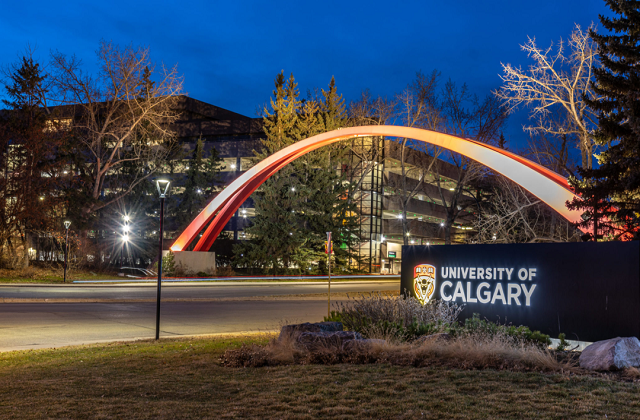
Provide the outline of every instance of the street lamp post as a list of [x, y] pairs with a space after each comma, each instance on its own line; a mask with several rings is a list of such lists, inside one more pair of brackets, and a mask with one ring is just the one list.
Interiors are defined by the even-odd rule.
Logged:
[[64, 226], [66, 230], [65, 248], [64, 259], [64, 273], [63, 282], [66, 283], [67, 274], [68, 258], [68, 235], [69, 229], [71, 222], [69, 221], [64, 221]]
[[170, 182], [169, 180], [155, 180], [160, 197], [160, 221], [159, 238], [158, 261], [157, 297], [156, 318], [156, 330], [155, 339], [159, 340], [160, 316], [161, 292], [162, 264], [163, 236], [164, 203], [166, 194], [169, 188]]

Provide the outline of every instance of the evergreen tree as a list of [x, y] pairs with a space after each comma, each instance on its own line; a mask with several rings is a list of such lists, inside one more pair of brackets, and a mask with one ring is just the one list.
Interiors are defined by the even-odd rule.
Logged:
[[[295, 266], [301, 272], [313, 267], [324, 268], [324, 242], [327, 231], [332, 231], [337, 244], [344, 247], [336, 247], [336, 259], [345, 267], [357, 241], [348, 231], [356, 224], [354, 206], [343, 199], [348, 188], [336, 168], [339, 162], [337, 149], [324, 148], [304, 155], [285, 167], [264, 183], [254, 200], [256, 215], [246, 232], [251, 240], [237, 246], [234, 251], [240, 263], [269, 270], [277, 274]], [[342, 98], [337, 95], [333, 79], [328, 91], [323, 91], [323, 97], [319, 100], [312, 98], [301, 102], [293, 74], [286, 82], [281, 72], [276, 78], [270, 110], [265, 108], [264, 126], [266, 137], [263, 143], [263, 150], [256, 155], [262, 159], [300, 140], [344, 125], [345, 115]]]
[[596, 94], [602, 96], [601, 100], [587, 101], [590, 107], [599, 112], [599, 125], [596, 135], [596, 142], [608, 148], [597, 157], [600, 167], [593, 169], [580, 168], [579, 172], [583, 177], [582, 181], [574, 178], [570, 181], [584, 200], [574, 200], [568, 207], [576, 209], [586, 209], [582, 226], [591, 228], [590, 238], [605, 236], [616, 238], [633, 236], [634, 239], [640, 239], [640, 98], [638, 91], [640, 84], [640, 2], [628, 0], [606, 0], [607, 5], [618, 16], [610, 18], [600, 15], [600, 22], [611, 34], [599, 34], [592, 31], [590, 35], [598, 45], [602, 68], [594, 69]]
[[[239, 259], [239, 264], [270, 270], [274, 274], [281, 273], [297, 262], [299, 267], [304, 267], [305, 252], [306, 238], [298, 227], [296, 211], [300, 212], [299, 203], [301, 194], [300, 185], [296, 180], [294, 167], [289, 165], [272, 176], [262, 185], [259, 194], [254, 194], [254, 202], [256, 214], [252, 221], [252, 225], [245, 230], [251, 240], [235, 246], [234, 253]], [[266, 138], [262, 141], [262, 150], [256, 153], [257, 159], [261, 160], [294, 143], [297, 138], [296, 133], [298, 126], [298, 111], [301, 106], [298, 89], [292, 74], [286, 82], [282, 71], [275, 79], [275, 88], [270, 103], [271, 110], [265, 108], [263, 121]]]
[[[304, 156], [308, 169], [305, 184], [309, 190], [304, 210], [305, 224], [311, 236], [310, 244], [318, 254], [324, 253], [324, 243], [327, 231], [331, 231], [334, 244], [335, 266], [338, 270], [350, 270], [350, 266], [359, 259], [358, 248], [361, 239], [354, 233], [358, 231], [357, 207], [353, 198], [356, 193], [354, 185], [350, 184], [342, 169], [347, 162], [348, 149], [344, 143], [336, 143], [319, 149]], [[307, 137], [320, 133], [334, 130], [345, 126], [347, 122], [344, 100], [337, 92], [333, 76], [327, 90], [321, 90], [321, 97], [315, 100], [318, 109], [315, 128], [307, 132]], [[320, 255], [319, 265], [324, 272], [324, 257]]]
[[65, 215], [65, 196], [60, 193], [70, 186], [70, 177], [63, 176], [66, 165], [62, 153], [58, 153], [69, 133], [57, 121], [49, 116], [46, 106], [46, 75], [39, 64], [29, 55], [22, 58], [20, 62], [9, 67], [4, 70], [6, 92], [9, 99], [2, 102], [9, 109], [0, 116], [0, 162], [2, 173], [0, 177], [0, 200], [3, 204], [0, 208], [0, 254], [5, 246], [14, 261], [19, 261], [24, 266], [28, 266], [28, 236], [37, 232], [61, 230], [61, 220]]

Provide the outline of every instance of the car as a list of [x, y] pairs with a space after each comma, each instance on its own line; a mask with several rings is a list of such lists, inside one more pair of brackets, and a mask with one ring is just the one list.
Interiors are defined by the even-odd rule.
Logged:
[[140, 278], [143, 277], [152, 277], [158, 275], [154, 271], [142, 268], [132, 267], [121, 267], [119, 270], [118, 275], [122, 277]]

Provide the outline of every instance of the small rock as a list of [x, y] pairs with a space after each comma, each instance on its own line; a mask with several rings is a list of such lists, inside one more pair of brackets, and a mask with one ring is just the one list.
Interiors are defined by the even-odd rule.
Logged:
[[342, 346], [342, 350], [347, 351], [362, 350], [370, 347], [376, 345], [382, 345], [386, 344], [386, 340], [380, 339], [354, 339], [352, 340], [347, 340], [343, 342]]
[[278, 340], [282, 340], [286, 337], [290, 337], [294, 338], [298, 336], [301, 332], [326, 332], [343, 331], [343, 324], [340, 322], [320, 322], [318, 323], [307, 323], [286, 325], [282, 327]]
[[589, 370], [604, 371], [617, 370], [629, 367], [640, 367], [640, 341], [635, 337], [616, 338], [595, 342], [587, 347], [583, 350], [579, 359], [581, 367]]
[[426, 343], [441, 342], [447, 342], [453, 340], [449, 333], [439, 333], [418, 337], [413, 343], [417, 345], [422, 345]]
[[345, 341], [352, 340], [361, 340], [362, 336], [358, 332], [348, 331], [322, 331], [320, 332], [303, 332], [298, 335], [298, 342], [304, 347], [309, 350], [313, 350], [321, 348], [342, 348]]

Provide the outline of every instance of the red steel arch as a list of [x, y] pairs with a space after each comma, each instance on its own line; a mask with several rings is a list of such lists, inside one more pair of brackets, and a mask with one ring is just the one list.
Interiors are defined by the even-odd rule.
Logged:
[[579, 222], [581, 212], [567, 209], [565, 203], [576, 197], [569, 185], [566, 178], [538, 164], [507, 151], [479, 142], [433, 131], [407, 127], [381, 125], [344, 128], [317, 135], [298, 142], [279, 151], [260, 162], [240, 176], [215, 197], [191, 223], [172, 245], [171, 250], [177, 252], [185, 249], [205, 226], [209, 225], [195, 246], [194, 251], [208, 251], [228, 221], [250, 195], [271, 176], [292, 161], [303, 155], [320, 147], [351, 138], [357, 137], [380, 136], [409, 138], [445, 148], [468, 157], [500, 173], [520, 185], [543, 201], [571, 222]]

